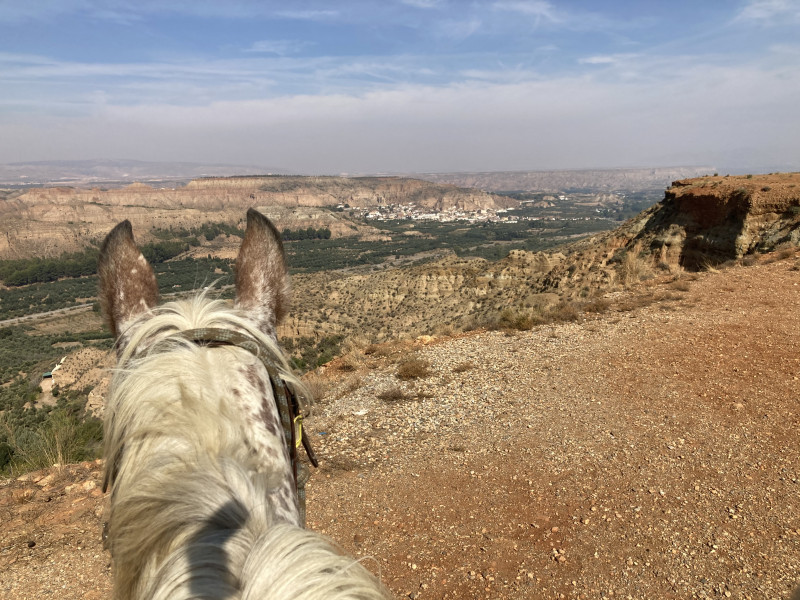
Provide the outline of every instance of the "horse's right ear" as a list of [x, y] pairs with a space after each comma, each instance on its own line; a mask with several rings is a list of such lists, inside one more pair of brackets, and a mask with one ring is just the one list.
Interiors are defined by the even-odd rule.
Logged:
[[104, 318], [112, 333], [116, 338], [124, 330], [127, 323], [142, 313], [154, 307], [158, 300], [158, 288], [154, 272], [135, 243], [130, 222], [126, 220], [117, 225], [106, 237], [101, 247], [98, 266], [99, 280], [99, 300]]
[[245, 235], [236, 260], [236, 294], [235, 307], [249, 314], [264, 332], [274, 333], [277, 326], [288, 310], [290, 296], [287, 264], [281, 236], [273, 224], [259, 212], [251, 208], [247, 213], [247, 225]]

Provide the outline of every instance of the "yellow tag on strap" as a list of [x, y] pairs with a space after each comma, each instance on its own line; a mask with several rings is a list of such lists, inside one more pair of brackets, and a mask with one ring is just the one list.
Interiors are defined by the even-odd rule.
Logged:
[[302, 415], [297, 415], [293, 420], [295, 432], [295, 444], [296, 448], [300, 448], [302, 444], [302, 425], [303, 419]]

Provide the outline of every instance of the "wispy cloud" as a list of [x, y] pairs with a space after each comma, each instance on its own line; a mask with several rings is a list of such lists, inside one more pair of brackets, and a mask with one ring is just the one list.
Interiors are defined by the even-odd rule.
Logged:
[[61, 2], [58, 0], [43, 0], [40, 2], [0, 2], [0, 22], [13, 23], [17, 23], [35, 20], [48, 19], [54, 19], [61, 15], [76, 12], [88, 8], [88, 3], [83, 0], [65, 0]]
[[[698, 65], [675, 87], [675, 94], [665, 95], [661, 86], [649, 81], [630, 83], [609, 82], [602, 78], [573, 77], [490, 85], [480, 82], [441, 87], [409, 85], [359, 94], [291, 95], [245, 101], [218, 101], [199, 106], [138, 105], [134, 106], [104, 105], [92, 120], [79, 119], [58, 128], [65, 137], [48, 137], [49, 147], [69, 149], [79, 131], [92, 144], [86, 152], [107, 147], [112, 137], [113, 155], [137, 155], [136, 149], [149, 146], [154, 159], [249, 161], [256, 155], [264, 162], [310, 172], [482, 169], [515, 169], [662, 164], [666, 156], [680, 156], [690, 146], [711, 163], [724, 159], [717, 147], [747, 146], [755, 154], [776, 157], [793, 143], [786, 127], [767, 119], [760, 107], [768, 104], [782, 119], [791, 118], [796, 94], [800, 93], [800, 76], [785, 71], [739, 68], [723, 71]], [[5, 138], [32, 121], [22, 116], [10, 124], [0, 122], [0, 134]], [[763, 115], [734, 129], [727, 125], [741, 114]], [[52, 126], [52, 119], [45, 118], [34, 131]], [[778, 91], [774, 81], [789, 76]], [[208, 155], [210, 140], [215, 155]], [[682, 63], [672, 69], [686, 69]]]
[[374, 87], [430, 82], [438, 79], [439, 73], [429, 66], [428, 56], [400, 55], [391, 57], [349, 56], [340, 58], [321, 56], [280, 56], [275, 53], [286, 48], [268, 41], [237, 58], [209, 60], [200, 58], [188, 60], [137, 62], [87, 62], [58, 60], [36, 55], [0, 53], [0, 86], [7, 90], [3, 104], [8, 109], [30, 111], [23, 100], [10, 101], [12, 94], [18, 98], [40, 96], [42, 101], [28, 103], [39, 108], [63, 106], [91, 108], [99, 96], [108, 104], [164, 104], [187, 106], [224, 101], [242, 101], [288, 94], [341, 93], [365, 93]]
[[613, 55], [598, 55], [581, 58], [578, 60], [579, 64], [594, 65], [617, 65], [625, 61], [627, 61], [638, 56], [635, 54], [615, 54]]
[[544, 0], [497, 0], [491, 4], [491, 11], [497, 14], [512, 14], [516, 22], [527, 23], [533, 22], [535, 28], [544, 30], [548, 29], [572, 32], [588, 32], [594, 35], [604, 35], [612, 33], [616, 36], [640, 26], [636, 19], [630, 16], [612, 18], [601, 13], [584, 10], [577, 8], [573, 5], [562, 4], [556, 5]]
[[308, 8], [286, 9], [286, 3], [272, 0], [229, 0], [225, 2], [184, 0], [38, 0], [34, 2], [0, 2], [0, 22], [51, 21], [63, 15], [77, 15], [98, 20], [117, 22], [133, 22], [161, 15], [189, 16], [203, 18], [215, 18], [234, 19], [275, 16], [286, 19], [309, 20], [323, 20], [337, 17], [341, 11], [327, 8]]
[[477, 18], [472, 18], [467, 20], [449, 21], [442, 22], [438, 28], [438, 33], [444, 37], [456, 40], [463, 40], [471, 36], [480, 30], [483, 22]]
[[537, 24], [543, 21], [548, 21], [554, 23], [562, 22], [562, 17], [558, 15], [556, 10], [551, 3], [541, 0], [503, 0], [492, 3], [492, 7], [496, 10], [515, 12], [528, 16], [535, 17]]
[[428, 9], [440, 7], [444, 4], [443, 0], [400, 0], [402, 4], [410, 6], [417, 8]]
[[299, 40], [260, 40], [253, 43], [249, 48], [245, 49], [245, 52], [254, 53], [272, 54], [280, 56], [296, 55], [314, 44], [312, 42]]
[[[800, 96], [799, 43], [794, 32], [800, 6], [798, 0], [743, 0], [734, 6], [710, 3], [701, 10], [688, 0], [678, 0], [667, 9], [656, 3], [594, 3], [539, 0], [403, 0], [330, 2], [326, 0], [229, 0], [45, 0], [0, 3], [0, 140], [0, 162], [35, 156], [149, 156], [156, 159], [241, 162], [256, 154], [270, 163], [307, 171], [525, 168], [657, 162], [693, 147], [710, 162], [736, 144], [776, 156], [783, 150], [799, 156], [797, 100]], [[36, 36], [20, 34], [29, 20], [38, 20]]]
[[579, 59], [579, 63], [583, 64], [598, 65], [602, 65], [613, 64], [619, 61], [617, 58], [610, 56], [593, 56]]
[[754, 22], [761, 24], [786, 24], [787, 19], [793, 22], [800, 22], [800, 3], [796, 0], [750, 0], [740, 11], [737, 16], [737, 20], [741, 21]]
[[327, 20], [339, 16], [339, 11], [323, 9], [309, 9], [305, 10], [280, 10], [275, 12], [276, 16], [287, 19], [304, 20]]

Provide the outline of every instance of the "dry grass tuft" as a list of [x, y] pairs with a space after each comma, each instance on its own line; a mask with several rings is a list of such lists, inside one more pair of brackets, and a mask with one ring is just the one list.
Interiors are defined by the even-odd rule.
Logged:
[[652, 305], [658, 299], [651, 294], [642, 294], [634, 297], [628, 298], [622, 301], [617, 304], [617, 310], [621, 312], [627, 312]]
[[544, 325], [556, 322], [570, 322], [579, 320], [583, 312], [600, 312], [607, 309], [610, 303], [603, 299], [599, 298], [584, 304], [569, 300], [563, 300], [554, 306], [540, 305], [533, 306], [529, 311], [521, 311], [507, 308], [503, 310], [493, 318], [488, 316], [481, 322], [474, 322], [471, 328], [483, 327], [489, 330], [501, 330], [507, 333], [513, 333], [517, 331], [526, 331], [540, 325]]
[[575, 303], [568, 301], [563, 301], [558, 304], [548, 313], [552, 322], [571, 322], [579, 320], [581, 312]]
[[754, 254], [749, 254], [742, 257], [741, 262], [741, 266], [752, 266], [759, 263], [759, 254], [753, 253]]
[[362, 363], [361, 354], [355, 351], [351, 351], [338, 359], [334, 364], [336, 369], [341, 372], [354, 372], [358, 370]]
[[602, 313], [607, 311], [611, 305], [611, 303], [608, 299], [604, 298], [595, 298], [591, 300], [586, 302], [582, 306], [583, 311], [587, 313]]
[[430, 375], [429, 364], [427, 361], [414, 357], [412, 357], [399, 365], [397, 371], [397, 377], [403, 380], [405, 380], [428, 377]]
[[83, 459], [86, 446], [89, 442], [87, 435], [88, 429], [75, 418], [62, 411], [53, 411], [49, 420], [39, 430], [33, 431], [18, 426], [12, 422], [7, 413], [0, 413], [0, 430], [4, 438], [4, 444], [14, 453], [10, 469], [12, 474], [21, 473], [44, 469], [54, 469], [57, 473], [67, 464]]
[[396, 340], [395, 341], [380, 343], [375, 343], [367, 345], [363, 350], [363, 355], [378, 357], [389, 357], [401, 351], [405, 344], [400, 341]]
[[771, 263], [792, 258], [794, 257], [796, 249], [794, 246], [781, 244], [775, 251], [765, 256], [765, 263]]
[[304, 385], [311, 395], [311, 400], [314, 402], [319, 402], [325, 399], [329, 392], [329, 384], [321, 377], [314, 373], [307, 373], [302, 380]]
[[690, 286], [688, 281], [681, 279], [677, 279], [670, 284], [671, 288], [677, 291], [686, 292], [690, 291]]
[[370, 356], [378, 354], [379, 350], [380, 350], [382, 345], [376, 343], [372, 343], [364, 348], [363, 352], [365, 356]]
[[394, 386], [376, 395], [378, 398], [386, 402], [400, 402], [409, 398], [404, 391], [398, 386]]
[[645, 279], [653, 277], [653, 269], [651, 261], [644, 257], [642, 253], [641, 249], [638, 245], [626, 252], [622, 258], [619, 269], [621, 281], [626, 288]]
[[536, 320], [534, 314], [514, 311], [510, 309], [504, 309], [500, 314], [498, 319], [493, 328], [498, 329], [508, 329], [524, 331], [529, 330], [536, 324]]
[[676, 294], [676, 293], [668, 291], [655, 297], [655, 300], [659, 302], [667, 302], [680, 300], [684, 297], [680, 294]]
[[345, 379], [340, 388], [338, 394], [338, 398], [341, 398], [350, 394], [354, 392], [364, 386], [362, 378], [357, 375], [351, 375]]
[[362, 336], [355, 335], [353, 336], [348, 336], [342, 345], [342, 354], [363, 353], [365, 348], [369, 346], [370, 344], [369, 340]]
[[452, 337], [456, 333], [456, 329], [453, 325], [449, 323], [444, 324], [436, 325], [433, 330], [434, 334], [441, 337]]

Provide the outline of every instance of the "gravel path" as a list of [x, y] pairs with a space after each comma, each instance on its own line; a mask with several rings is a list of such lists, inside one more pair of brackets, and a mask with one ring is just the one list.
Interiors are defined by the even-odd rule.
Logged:
[[[589, 322], [542, 327], [525, 333], [489, 332], [415, 348], [401, 347], [390, 357], [367, 358], [361, 371], [340, 376], [331, 398], [359, 384], [359, 388], [325, 404], [313, 427], [325, 463], [309, 489], [311, 522], [358, 555], [374, 557], [386, 581], [398, 595], [425, 598], [689, 598], [693, 597], [786, 598], [800, 585], [800, 337], [800, 274], [789, 260], [702, 276], [685, 292], [659, 291], [665, 299], [640, 310], [608, 314]], [[430, 363], [431, 376], [406, 382], [397, 380], [395, 364], [411, 353]], [[403, 401], [382, 401], [377, 396], [398, 386], [407, 394]]]
[[[662, 283], [617, 299], [613, 310], [579, 323], [543, 326], [528, 332], [489, 332], [371, 348], [334, 363], [323, 376], [328, 393], [308, 425], [323, 466], [313, 473], [308, 489], [309, 525], [326, 533], [376, 571], [399, 598], [790, 598], [800, 585], [800, 275], [794, 258], [705, 274], [690, 282]], [[97, 465], [70, 467], [63, 480], [1, 482], [0, 492], [0, 598], [108, 598], [108, 558], [97, 538], [104, 500], [95, 488]], [[412, 356], [428, 362], [430, 375], [404, 381], [396, 376], [398, 364]], [[634, 309], [641, 294], [660, 300]]]

